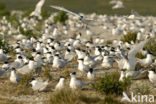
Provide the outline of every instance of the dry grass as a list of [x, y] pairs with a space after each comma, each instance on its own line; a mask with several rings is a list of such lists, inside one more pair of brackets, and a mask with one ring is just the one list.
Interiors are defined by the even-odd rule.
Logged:
[[29, 86], [28, 87], [29, 82], [32, 77], [32, 76], [33, 75], [30, 74], [22, 76], [21, 80], [18, 84], [14, 84], [9, 81], [3, 80], [2, 81], [3, 84], [1, 85], [0, 90], [1, 88], [0, 93], [6, 95], [7, 95], [11, 96], [10, 95], [18, 96], [16, 95], [26, 95], [33, 94], [32, 88]]
[[[5, 99], [0, 97], [0, 104], [22, 104], [20, 102], [12, 101], [14, 100]], [[23, 102], [23, 104], [24, 104], [24, 103]]]

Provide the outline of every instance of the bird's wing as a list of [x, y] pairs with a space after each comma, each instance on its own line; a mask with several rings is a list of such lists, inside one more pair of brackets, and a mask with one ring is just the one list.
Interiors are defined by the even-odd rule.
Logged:
[[18, 71], [18, 72], [22, 74], [26, 74], [32, 72], [33, 70], [28, 67], [30, 66], [26, 65], [16, 70]]
[[51, 5], [50, 7], [54, 8], [55, 9], [63, 11], [74, 15], [78, 17], [80, 17], [80, 15], [69, 10], [65, 8], [57, 6]]
[[48, 83], [48, 81], [42, 82], [44, 81], [37, 81], [37, 82], [33, 87], [32, 86], [33, 90], [37, 90], [42, 91], [47, 87]]
[[128, 53], [128, 59], [132, 61], [135, 61], [135, 56], [144, 46], [149, 40], [148, 38], [147, 40], [145, 40], [134, 46]]
[[30, 14], [33, 15], [33, 13], [41, 13], [41, 9], [45, 1], [46, 0], [40, 0], [37, 4], [35, 10]]

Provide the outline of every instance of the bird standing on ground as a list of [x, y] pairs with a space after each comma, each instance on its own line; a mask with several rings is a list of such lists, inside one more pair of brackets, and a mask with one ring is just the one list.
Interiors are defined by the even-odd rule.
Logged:
[[29, 83], [32, 85], [32, 89], [35, 91], [41, 91], [45, 90], [48, 84], [49, 84], [48, 81], [49, 80], [44, 81], [40, 80], [36, 80], [35, 78], [32, 78], [32, 81]]
[[89, 82], [83, 82], [77, 79], [76, 76], [76, 72], [72, 72], [74, 73], [70, 73], [71, 78], [69, 86], [71, 87], [69, 88], [75, 89], [82, 88], [82, 87], [87, 85], [91, 83]]
[[20, 76], [16, 74], [16, 72], [15, 68], [12, 68], [10, 77], [10, 81], [13, 83], [18, 83], [20, 80]]

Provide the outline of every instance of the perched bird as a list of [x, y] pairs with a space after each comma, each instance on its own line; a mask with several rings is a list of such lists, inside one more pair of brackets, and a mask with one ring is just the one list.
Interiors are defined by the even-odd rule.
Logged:
[[13, 83], [18, 83], [20, 80], [20, 76], [16, 74], [16, 72], [15, 68], [12, 68], [10, 76], [10, 81]]
[[146, 58], [142, 59], [137, 59], [138, 62], [143, 66], [147, 66], [151, 64], [152, 64], [152, 62], [153, 56], [151, 54], [147, 54]]
[[75, 89], [82, 88], [82, 87], [87, 85], [91, 83], [89, 82], [83, 82], [77, 79], [76, 76], [76, 72], [72, 72], [74, 73], [70, 73], [71, 78], [69, 86], [71, 87], [69, 88]]
[[78, 70], [82, 71], [83, 72], [88, 72], [89, 68], [89, 66], [84, 64], [84, 59], [78, 59]]
[[92, 68], [90, 68], [87, 74], [87, 78], [90, 80], [96, 79], [95, 78], [96, 75], [95, 72]]
[[64, 82], [65, 78], [62, 76], [60, 76], [60, 80], [59, 81], [55, 87], [55, 90], [60, 90], [64, 88], [65, 87]]
[[65, 60], [61, 59], [58, 54], [55, 54], [53, 61], [53, 65], [51, 65], [55, 68], [62, 68], [67, 64]]
[[156, 84], [156, 74], [155, 69], [152, 69], [147, 72], [149, 73], [148, 76], [149, 80], [153, 83]]
[[11, 58], [11, 57], [4, 54], [2, 49], [0, 49], [0, 62], [2, 62], [6, 61]]
[[32, 85], [32, 89], [35, 91], [41, 91], [45, 90], [48, 84], [49, 84], [48, 81], [49, 80], [44, 81], [40, 80], [36, 80], [35, 78], [32, 78], [32, 81], [29, 83]]
[[113, 61], [110, 61], [112, 60], [108, 57], [110, 56], [105, 55], [104, 57], [103, 55], [103, 60], [101, 65], [105, 68], [111, 68], [113, 65]]
[[37, 62], [36, 62], [32, 59], [30, 59], [28, 64], [23, 66], [23, 67], [17, 69], [18, 72], [22, 74], [27, 74], [31, 72], [35, 72], [37, 68]]

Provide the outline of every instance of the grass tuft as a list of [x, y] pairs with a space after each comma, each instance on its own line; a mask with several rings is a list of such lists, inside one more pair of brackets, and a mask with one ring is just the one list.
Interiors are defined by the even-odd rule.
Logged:
[[137, 34], [138, 33], [129, 33], [125, 35], [121, 38], [121, 42], [122, 40], [125, 44], [125, 42], [131, 43], [131, 41], [136, 42]]
[[96, 82], [92, 84], [94, 85], [92, 85], [94, 89], [95, 87], [96, 91], [100, 92], [102, 94], [106, 94], [106, 95], [110, 94], [121, 95], [123, 91], [127, 91], [128, 87], [129, 89], [130, 83], [130, 79], [128, 78], [125, 79], [124, 82], [120, 82], [119, 79], [119, 74], [117, 73], [113, 73], [111, 74], [107, 74], [104, 76], [105, 77], [100, 79]]

